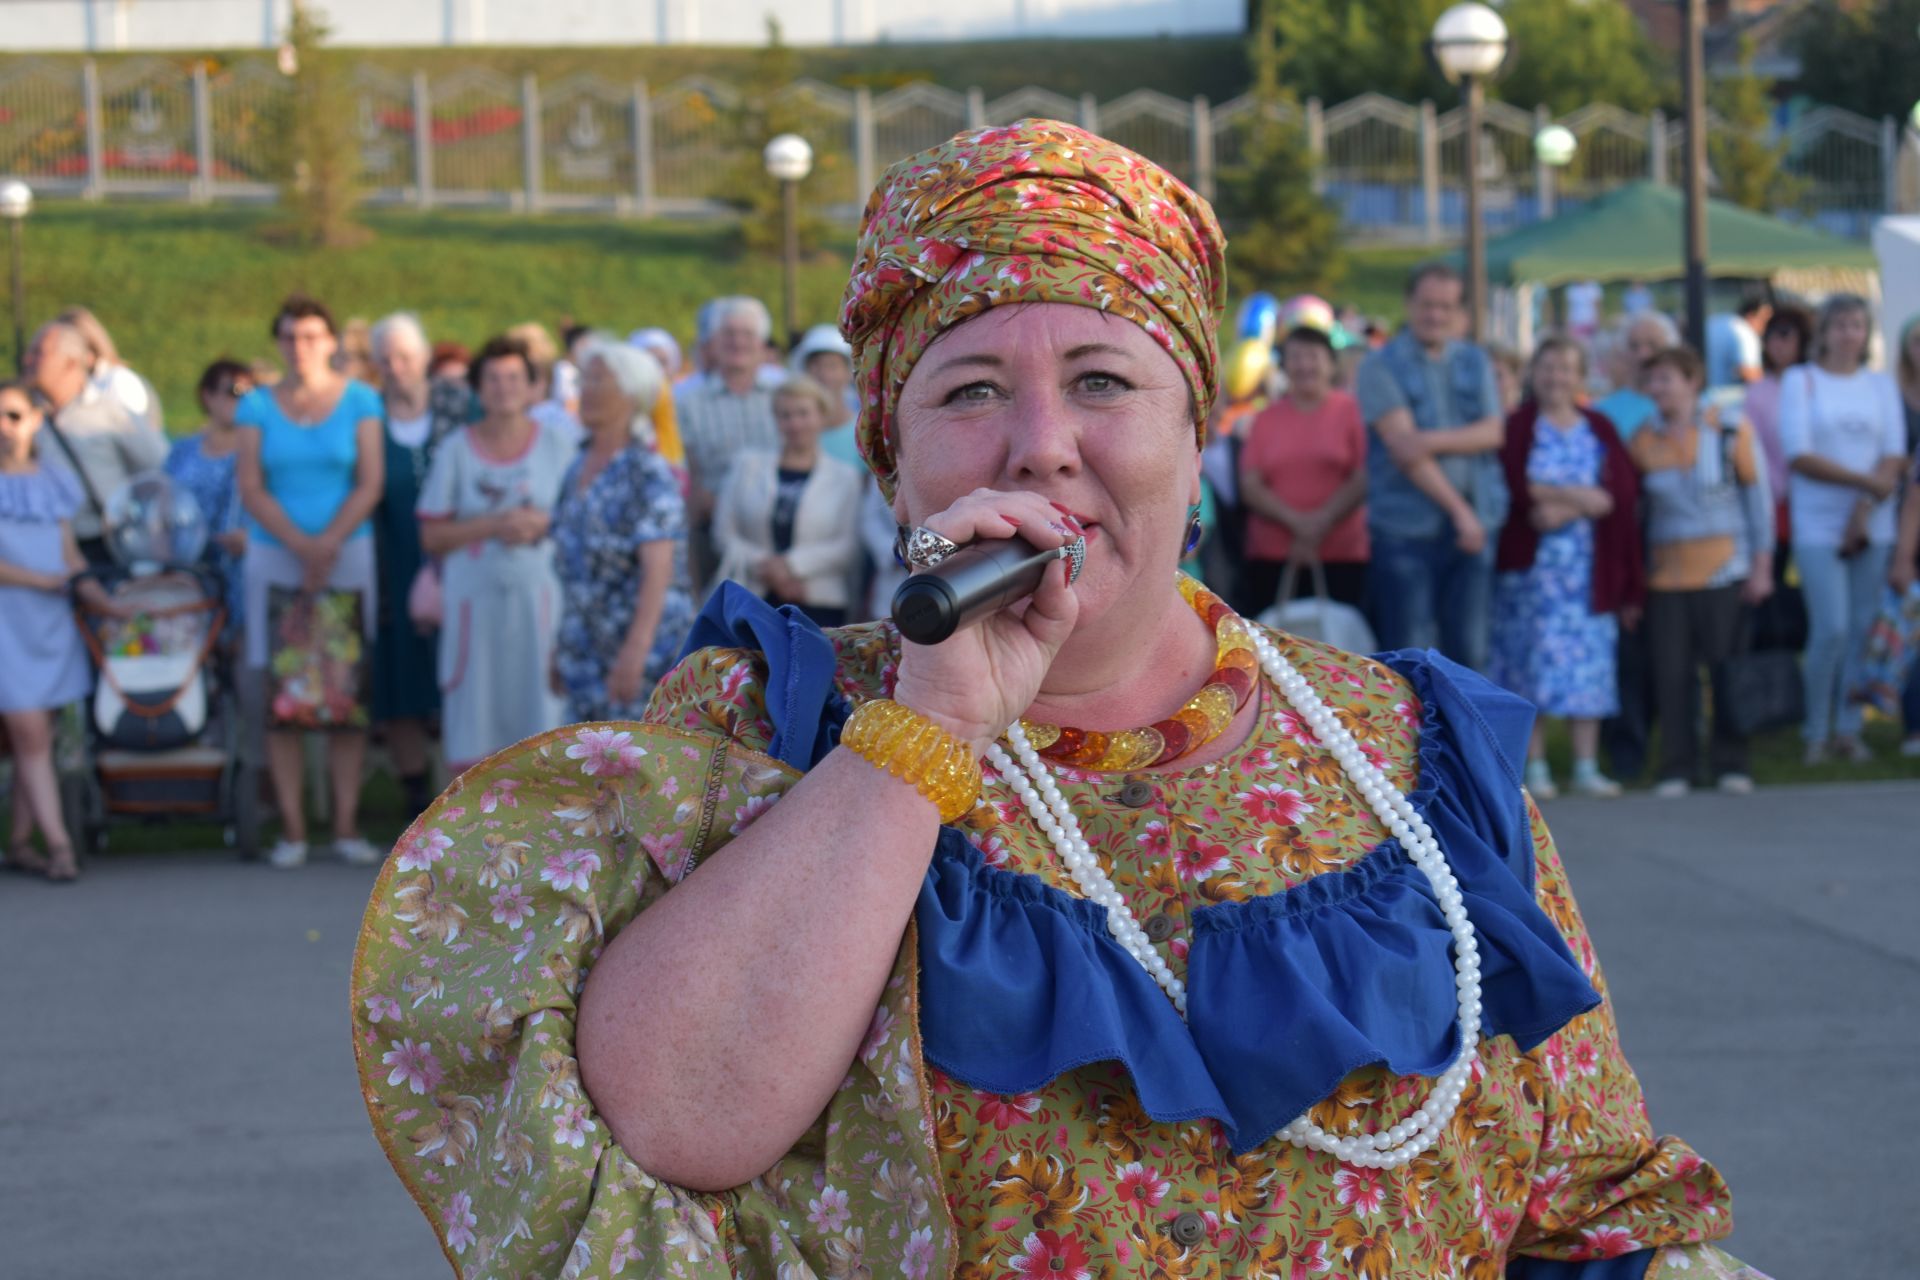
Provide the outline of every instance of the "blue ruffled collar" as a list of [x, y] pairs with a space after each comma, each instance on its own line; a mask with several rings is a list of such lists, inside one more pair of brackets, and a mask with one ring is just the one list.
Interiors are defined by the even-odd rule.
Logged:
[[42, 460], [34, 472], [0, 474], [0, 519], [36, 523], [55, 522], [72, 518], [81, 506], [82, 494], [76, 480], [67, 469]]
[[[989, 866], [958, 830], [944, 829], [918, 903], [924, 1049], [929, 1062], [962, 1084], [997, 1094], [1029, 1093], [1086, 1064], [1113, 1060], [1128, 1070], [1146, 1113], [1166, 1123], [1209, 1117], [1221, 1122], [1236, 1153], [1254, 1149], [1361, 1067], [1378, 1064], [1400, 1075], [1437, 1075], [1459, 1052], [1449, 932], [1423, 875], [1391, 837], [1351, 865], [1267, 897], [1195, 910], [1187, 969], [1188, 1019], [1184, 1023], [1151, 979], [1107, 934], [1103, 910], [1038, 878]], [[1529, 711], [1477, 677], [1429, 654], [1389, 657], [1423, 700], [1419, 782], [1409, 798], [1433, 825], [1461, 887], [1483, 951], [1483, 1036], [1507, 1035], [1529, 1049], [1600, 1000], [1556, 929], [1533, 900], [1531, 835], [1511, 749], [1524, 740]]]

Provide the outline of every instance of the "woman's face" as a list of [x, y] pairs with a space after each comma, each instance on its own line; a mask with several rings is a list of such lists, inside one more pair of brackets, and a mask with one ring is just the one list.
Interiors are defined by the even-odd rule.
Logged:
[[323, 319], [317, 316], [283, 318], [279, 326], [277, 342], [285, 367], [303, 382], [322, 381], [331, 375], [333, 360], [338, 350], [338, 341]]
[[786, 446], [798, 450], [809, 448], [817, 442], [826, 424], [820, 407], [810, 395], [791, 394], [774, 399], [773, 410], [779, 435]]
[[1170, 586], [1181, 553], [1189, 505], [1199, 501], [1199, 459], [1189, 389], [1174, 359], [1137, 324], [1082, 306], [1046, 303], [999, 307], [943, 333], [917, 362], [901, 394], [894, 441], [900, 479], [893, 507], [900, 522], [917, 525], [977, 488], [1035, 493], [1076, 516], [1089, 532], [1086, 568], [1076, 587], [1083, 624], [1130, 599], [1144, 603]]
[[834, 395], [842, 395], [852, 380], [852, 364], [848, 358], [834, 351], [821, 351], [806, 360], [804, 371]]
[[1316, 399], [1331, 389], [1335, 368], [1333, 355], [1317, 343], [1297, 340], [1283, 346], [1282, 361], [1291, 394]]
[[391, 388], [401, 388], [411, 392], [425, 388], [430, 353], [404, 336], [395, 335], [382, 344], [379, 360], [379, 369], [383, 384]]
[[1856, 366], [1864, 361], [1870, 332], [1869, 319], [1865, 311], [1857, 309], [1839, 311], [1828, 319], [1824, 334], [1824, 350], [1829, 359], [1844, 366]]
[[232, 425], [238, 401], [251, 390], [250, 380], [234, 375], [225, 375], [202, 395], [202, 404], [209, 421], [216, 426], [226, 427]]
[[1645, 394], [1654, 401], [1657, 408], [1667, 418], [1677, 420], [1690, 414], [1698, 398], [1700, 385], [1696, 380], [1688, 378], [1670, 364], [1660, 364], [1645, 374]]
[[478, 394], [483, 411], [490, 417], [512, 417], [522, 414], [533, 402], [534, 388], [525, 362], [516, 356], [509, 355], [488, 360], [482, 369]]
[[1771, 367], [1783, 370], [1799, 363], [1805, 358], [1799, 332], [1790, 325], [1775, 325], [1769, 327], [1763, 338], [1763, 349]]
[[1532, 383], [1535, 396], [1543, 408], [1562, 409], [1575, 403], [1584, 381], [1584, 376], [1577, 353], [1566, 348], [1554, 347], [1540, 353], [1532, 364]]
[[25, 392], [16, 387], [0, 392], [0, 454], [11, 457], [24, 457], [30, 452], [34, 438], [41, 424], [41, 414]]
[[617, 379], [605, 360], [596, 356], [588, 361], [582, 369], [579, 387], [579, 418], [590, 430], [617, 426], [630, 428], [636, 414], [636, 404], [623, 391]]

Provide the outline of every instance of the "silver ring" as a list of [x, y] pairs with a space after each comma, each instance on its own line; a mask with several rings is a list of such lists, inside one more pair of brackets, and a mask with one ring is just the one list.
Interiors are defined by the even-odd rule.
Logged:
[[959, 550], [959, 545], [925, 526], [901, 527], [896, 537], [896, 553], [908, 567], [917, 571], [932, 568]]
[[1069, 560], [1069, 586], [1073, 585], [1084, 570], [1086, 551], [1086, 542], [1084, 536], [1076, 538], [1062, 548], [1062, 555]]

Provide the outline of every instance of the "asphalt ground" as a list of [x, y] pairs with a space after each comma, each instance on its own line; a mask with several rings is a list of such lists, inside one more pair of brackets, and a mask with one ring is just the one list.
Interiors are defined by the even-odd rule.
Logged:
[[[357, 1089], [347, 1031], [347, 983], [354, 939], [373, 872], [323, 861], [283, 874], [217, 854], [98, 857], [83, 882], [66, 888], [12, 876], [0, 880], [0, 1003], [12, 1016], [0, 1044], [0, 1275], [61, 1279], [436, 1277], [447, 1273], [431, 1234], [372, 1141]], [[1735, 1253], [1775, 1278], [1920, 1276], [1920, 1243], [1906, 1233], [1920, 1204], [1901, 1123], [1920, 1055], [1920, 783], [1767, 789], [1750, 798], [1563, 800], [1547, 809], [1612, 986], [1625, 1041], [1661, 1130], [1681, 1134], [1724, 1171], [1736, 1195]]]

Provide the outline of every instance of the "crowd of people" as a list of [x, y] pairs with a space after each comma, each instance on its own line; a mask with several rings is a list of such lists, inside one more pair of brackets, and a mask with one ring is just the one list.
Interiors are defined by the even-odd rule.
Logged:
[[[102, 502], [130, 478], [158, 467], [194, 498], [208, 528], [204, 565], [221, 588], [236, 665], [248, 679], [283, 832], [268, 861], [291, 868], [307, 858], [301, 727], [271, 723], [259, 690], [278, 639], [269, 617], [276, 592], [346, 593], [370, 653], [363, 686], [369, 729], [330, 732], [332, 850], [350, 863], [381, 859], [357, 823], [371, 733], [416, 813], [435, 794], [434, 744], [449, 774], [563, 722], [635, 718], [679, 653], [705, 594], [727, 579], [830, 627], [883, 615], [898, 577], [896, 512], [860, 466], [852, 349], [834, 325], [818, 325], [781, 350], [762, 302], [722, 297], [702, 307], [689, 356], [665, 329], [513, 328], [474, 347], [432, 339], [412, 313], [341, 325], [320, 300], [294, 295], [269, 318], [277, 363], [213, 360], [197, 382], [199, 426], [167, 441], [154, 388], [122, 361], [103, 325], [83, 308], [63, 312], [34, 335], [20, 380], [0, 384], [0, 654], [10, 673], [0, 703], [18, 771], [9, 864], [70, 878], [75, 868], [51, 767], [51, 712], [87, 690], [87, 662], [77, 630], [48, 624], [80, 568], [111, 563]], [[1411, 275], [1402, 326], [1339, 324], [1329, 308], [1270, 336], [1271, 368], [1217, 406], [1206, 507], [1213, 536], [1198, 562], [1213, 587], [1245, 614], [1314, 593], [1363, 611], [1382, 649], [1435, 648], [1570, 722], [1573, 790], [1606, 797], [1644, 776], [1657, 723], [1656, 791], [1677, 796], [1704, 780], [1733, 793], [1752, 788], [1745, 741], [1721, 696], [1702, 696], [1702, 678], [1749, 647], [1783, 585], [1803, 600], [1807, 760], [1867, 758], [1860, 706], [1848, 695], [1883, 586], [1910, 586], [1920, 557], [1920, 496], [1899, 504], [1920, 447], [1920, 322], [1898, 335], [1897, 377], [1868, 370], [1872, 315], [1862, 299], [1837, 295], [1814, 313], [1757, 298], [1712, 323], [1708, 352], [1694, 352], [1644, 296], [1611, 329], [1600, 323], [1598, 291], [1577, 297], [1579, 320], [1523, 357], [1466, 340], [1461, 276], [1431, 263]], [[1536, 796], [1559, 788], [1537, 729], [1526, 774]], [[1920, 678], [1906, 689], [1906, 752], [1920, 755]]]

